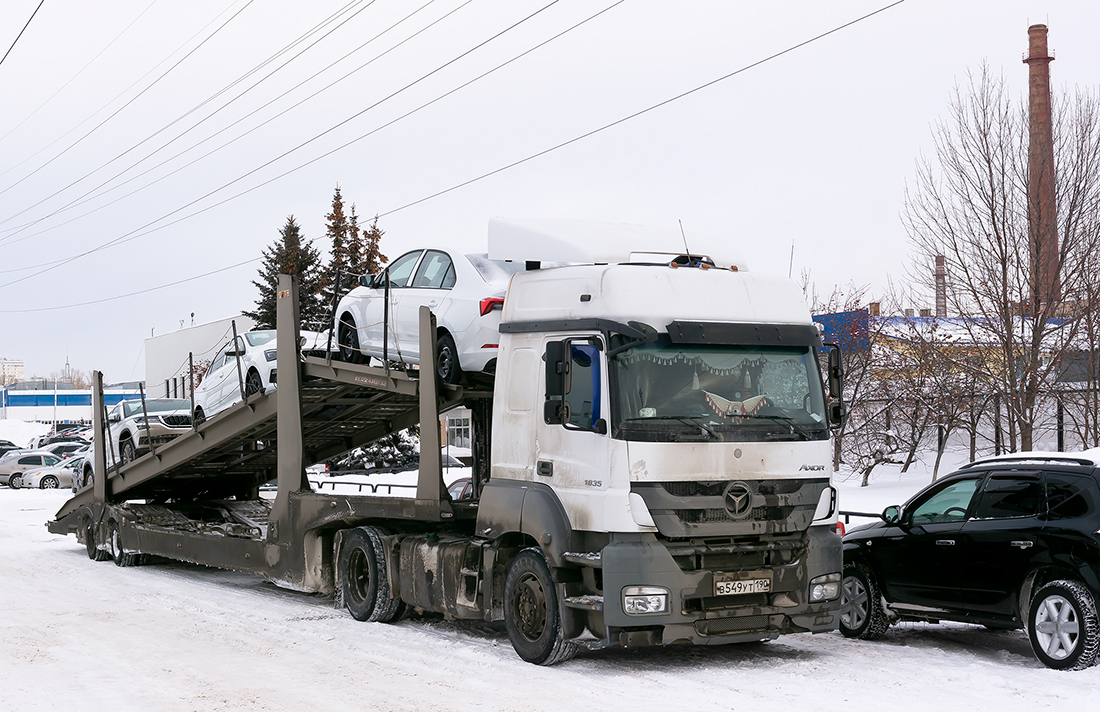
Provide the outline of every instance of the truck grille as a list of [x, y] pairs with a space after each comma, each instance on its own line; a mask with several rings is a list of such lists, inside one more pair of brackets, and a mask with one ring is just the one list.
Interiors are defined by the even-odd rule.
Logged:
[[630, 490], [643, 498], [661, 534], [670, 538], [686, 538], [798, 533], [808, 529], [822, 493], [830, 486], [827, 478], [786, 478], [762, 480], [734, 480], [675, 482], [633, 482]]
[[694, 625], [699, 635], [719, 635], [740, 632], [763, 630], [768, 629], [769, 619], [768, 615], [756, 615], [754, 616], [743, 616], [695, 621]]

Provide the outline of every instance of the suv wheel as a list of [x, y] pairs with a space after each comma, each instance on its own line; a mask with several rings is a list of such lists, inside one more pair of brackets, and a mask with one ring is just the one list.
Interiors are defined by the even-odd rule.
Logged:
[[845, 637], [872, 640], [881, 638], [889, 626], [880, 592], [874, 576], [869, 570], [861, 566], [849, 566], [844, 569], [842, 583], [840, 621], [840, 631]]
[[1056, 580], [1041, 587], [1032, 598], [1027, 623], [1029, 637], [1035, 656], [1047, 667], [1063, 670], [1077, 670], [1087, 668], [1095, 663], [1100, 645], [1100, 632], [1095, 601], [1088, 588], [1076, 581]]

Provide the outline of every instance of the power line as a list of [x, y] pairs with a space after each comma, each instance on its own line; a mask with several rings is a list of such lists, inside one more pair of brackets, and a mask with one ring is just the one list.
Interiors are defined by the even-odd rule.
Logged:
[[0, 196], [47, 167], [74, 147], [83, 141], [142, 96], [171, 72], [190, 57], [251, 5], [254, 0], [248, 0], [241, 8], [198, 44], [146, 87], [81, 137], [50, 159], [27, 175], [0, 191]]
[[[11, 239], [27, 228], [94, 199], [110, 193], [135, 180], [167, 164], [246, 120], [294, 91], [353, 54], [359, 51], [432, 4], [435, 0], [428, 1], [339, 59], [227, 126], [185, 149], [128, 179], [86, 200], [88, 196], [152, 156], [201, 124], [196, 124], [132, 165], [60, 208], [42, 217], [15, 228], [7, 228], [11, 233], [0, 239], [0, 243], [13, 244], [46, 233], [95, 213], [166, 179], [223, 149], [307, 102], [398, 48], [449, 17], [473, 1], [468, 0], [370, 60], [241, 134], [215, 148], [132, 191], [74, 218], [15, 240]], [[22, 271], [55, 264], [60, 260], [1, 272]], [[211, 118], [213, 114], [203, 119]]]
[[0, 65], [5, 60], [21, 37], [41, 7], [44, 3], [44, 0], [40, 0], [39, 4], [28, 20], [7, 51], [1, 59], [0, 57]]
[[[354, 0], [264, 61], [166, 125], [93, 170], [47, 196], [0, 221], [3, 224], [29, 211], [92, 176], [136, 149], [200, 109], [291, 49], [336, 20], [342, 14], [364, 0]], [[4, 242], [25, 229], [62, 212], [143, 162], [220, 112], [300, 56], [372, 5], [377, 0], [371, 0], [366, 5], [329, 30], [320, 38], [258, 81], [177, 136], [113, 176], [62, 207], [49, 214], [15, 229], [14, 233], [0, 240]], [[136, 178], [150, 171], [145, 171]]]
[[[328, 134], [397, 95], [423, 81], [536, 16], [561, 1], [552, 1], [522, 19], [502, 30], [417, 79], [331, 127], [246, 173], [172, 211], [129, 232], [32, 274], [1, 284], [0, 288], [10, 286], [35, 277], [93, 253], [124, 243], [194, 216], [256, 189], [272, 181], [269, 180], [250, 189], [147, 232], [142, 231], [171, 216], [182, 211], [238, 182]], [[318, 158], [288, 172], [292, 172], [319, 159]]]
[[[799, 43], [729, 73], [665, 100], [615, 121], [561, 143], [499, 168], [432, 194], [385, 212], [377, 214], [379, 217], [392, 214], [440, 196], [527, 162], [561, 148], [572, 144], [594, 135], [673, 102], [690, 95], [784, 55], [859, 23], [903, 3], [906, 0], [898, 0], [874, 11]], [[46, 311], [65, 308], [73, 308], [117, 299], [121, 299], [146, 293], [188, 282], [222, 272], [254, 262], [259, 261], [259, 257], [193, 277], [154, 287], [134, 293], [88, 302], [74, 304], [63, 307], [49, 307], [26, 310], [0, 310], [0, 313], [18, 313], [40, 311]], [[158, 230], [211, 209], [284, 176], [309, 164], [307, 163], [246, 191], [208, 207], [172, 222], [154, 229]], [[84, 255], [79, 255], [69, 260], [75, 259]], [[129, 239], [142, 236], [136, 235]], [[612, 7], [620, 3], [615, 3]]]
[[0, 142], [4, 140], [33, 117], [77, 78], [113, 45], [142, 17], [156, 4], [157, 0], [152, 0], [146, 8], [136, 17], [98, 53], [75, 74], [40, 105], [25, 118], [0, 138]]

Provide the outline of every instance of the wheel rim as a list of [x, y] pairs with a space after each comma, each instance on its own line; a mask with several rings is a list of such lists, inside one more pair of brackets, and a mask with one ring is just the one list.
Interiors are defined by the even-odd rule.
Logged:
[[371, 581], [368, 561], [364, 551], [357, 547], [352, 552], [349, 558], [347, 579], [350, 585], [348, 592], [357, 603], [363, 603], [367, 598]]
[[1047, 656], [1055, 660], [1062, 660], [1070, 656], [1077, 648], [1080, 636], [1080, 625], [1076, 610], [1070, 601], [1059, 595], [1051, 595], [1042, 600], [1035, 617], [1035, 634], [1041, 648]]
[[867, 619], [869, 599], [866, 588], [858, 577], [850, 576], [844, 578], [842, 587], [841, 600], [841, 622], [850, 630], [858, 629]]
[[18, 489], [21, 485], [21, 475], [12, 475], [9, 480], [9, 487], [13, 489]]
[[113, 525], [110, 531], [109, 542], [112, 558], [117, 562], [122, 552], [119, 531], [117, 525]]
[[450, 348], [445, 346], [440, 351], [438, 359], [438, 369], [440, 377], [445, 381], [449, 380], [453, 373], [454, 365], [454, 356]]
[[339, 328], [339, 348], [341, 359], [346, 362], [352, 362], [358, 357], [359, 351], [357, 332], [353, 325], [345, 323], [342, 321]]
[[51, 476], [52, 477], [47, 477], [42, 480], [41, 485], [42, 489], [53, 489], [58, 487], [59, 483], [57, 479]]
[[258, 375], [254, 372], [250, 372], [246, 380], [246, 398], [259, 392], [262, 388], [262, 384]]
[[132, 442], [127, 439], [122, 446], [120, 456], [121, 462], [125, 464], [135, 460]]
[[545, 591], [537, 576], [530, 573], [525, 573], [519, 582], [514, 602], [515, 622], [520, 633], [528, 642], [535, 642], [539, 640], [546, 628], [547, 616], [547, 604]]

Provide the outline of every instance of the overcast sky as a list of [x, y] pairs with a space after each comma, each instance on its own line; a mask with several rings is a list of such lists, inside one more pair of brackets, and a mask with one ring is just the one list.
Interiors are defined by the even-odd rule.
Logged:
[[[562, 143], [754, 63], [889, 5], [888, 1], [776, 2], [616, 0], [189, 0], [46, 0], [0, 67], [0, 357], [24, 360], [28, 377], [62, 370], [67, 355], [74, 368], [103, 370], [109, 382], [144, 378], [144, 338], [228, 316], [254, 305], [257, 261], [197, 279], [190, 278], [259, 257], [292, 213], [308, 238], [320, 237], [336, 185], [363, 220], [380, 213], [384, 253], [393, 258], [413, 247], [437, 245], [465, 252], [483, 251], [489, 218], [572, 218], [673, 226], [730, 241], [754, 270], [787, 274], [794, 245], [794, 276], [809, 268], [820, 292], [851, 282], [877, 292], [904, 274], [910, 249], [899, 218], [904, 189], [956, 84], [985, 60], [1023, 98], [1028, 24], [1049, 24], [1054, 87], [1094, 87], [1100, 80], [1100, 3], [1090, 1], [910, 0], [637, 118], [442, 196], [402, 207]], [[40, 0], [0, 2], [0, 53], [9, 49]], [[407, 117], [402, 116], [609, 7], [607, 11], [506, 66]], [[180, 281], [175, 285], [119, 300], [111, 298]]]

